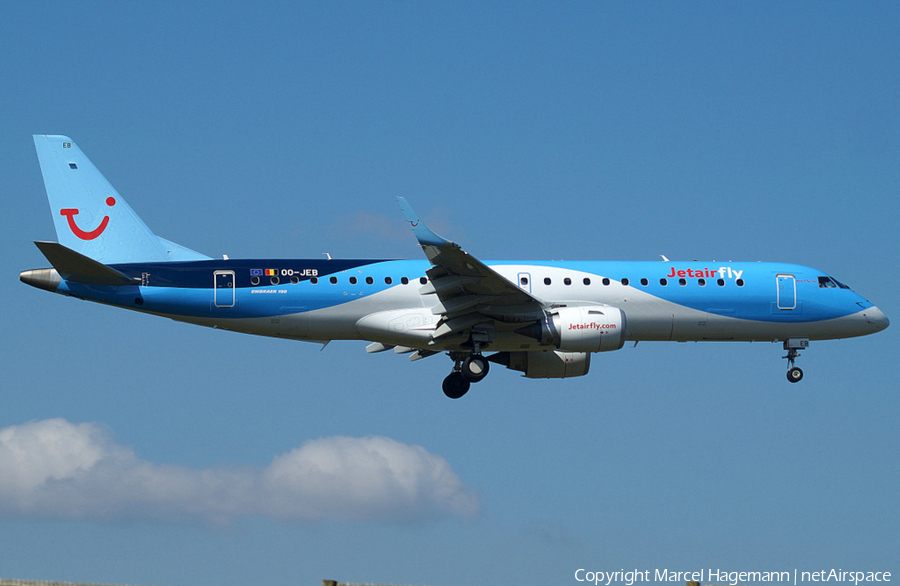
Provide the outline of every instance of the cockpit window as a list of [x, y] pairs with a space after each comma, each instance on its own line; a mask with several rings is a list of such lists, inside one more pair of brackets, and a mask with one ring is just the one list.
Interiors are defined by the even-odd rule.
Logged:
[[819, 288], [837, 288], [848, 289], [850, 288], [837, 280], [827, 276], [819, 276], [818, 279]]

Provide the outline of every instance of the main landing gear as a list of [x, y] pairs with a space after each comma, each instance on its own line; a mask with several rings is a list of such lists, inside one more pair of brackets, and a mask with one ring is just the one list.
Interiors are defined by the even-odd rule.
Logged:
[[467, 355], [463, 353], [451, 352], [450, 356], [454, 361], [454, 370], [443, 380], [443, 391], [446, 396], [452, 399], [458, 399], [465, 395], [469, 390], [471, 383], [476, 383], [484, 379], [489, 371], [489, 362], [481, 353], [472, 353]]
[[789, 352], [785, 357], [788, 361], [787, 381], [794, 383], [799, 382], [803, 377], [803, 371], [798, 367], [794, 366], [794, 361], [799, 355], [799, 350], [808, 348], [809, 344], [809, 339], [803, 338], [792, 338], [784, 341], [783, 348]]

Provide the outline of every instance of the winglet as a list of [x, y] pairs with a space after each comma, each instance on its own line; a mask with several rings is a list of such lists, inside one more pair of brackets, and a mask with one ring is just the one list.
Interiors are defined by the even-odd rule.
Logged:
[[397, 196], [397, 200], [401, 208], [410, 224], [417, 239], [421, 245], [444, 246], [453, 244], [452, 243], [436, 234], [428, 228], [411, 207], [405, 198]]

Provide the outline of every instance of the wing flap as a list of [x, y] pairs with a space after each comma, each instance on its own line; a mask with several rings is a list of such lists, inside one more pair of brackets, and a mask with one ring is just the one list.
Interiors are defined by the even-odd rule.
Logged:
[[492, 320], [488, 317], [477, 313], [472, 313], [450, 319], [442, 322], [433, 332], [432, 337], [434, 340], [452, 334], [458, 334], [466, 331], [476, 324]]
[[436, 315], [451, 315], [472, 310], [479, 305], [491, 303], [499, 299], [499, 296], [489, 295], [474, 295], [464, 294], [448, 299], [442, 300], [432, 308], [432, 313]]
[[378, 353], [387, 351], [393, 348], [393, 346], [385, 344], [378, 342], [373, 342], [366, 347], [366, 353]]
[[424, 295], [437, 293], [439, 297], [459, 293], [468, 293], [473, 285], [477, 284], [481, 277], [465, 276], [460, 275], [444, 274], [439, 270], [431, 269], [425, 272], [429, 277], [429, 282], [420, 289], [420, 294]]

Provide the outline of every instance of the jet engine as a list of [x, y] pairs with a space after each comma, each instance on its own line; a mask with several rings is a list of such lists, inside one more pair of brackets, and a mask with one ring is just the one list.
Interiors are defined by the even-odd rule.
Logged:
[[590, 354], [581, 352], [539, 351], [502, 352], [492, 355], [488, 359], [492, 362], [503, 365], [510, 369], [523, 372], [527, 378], [564, 378], [582, 376], [588, 373], [590, 362]]
[[619, 308], [597, 305], [554, 308], [545, 312], [544, 319], [537, 323], [516, 332], [538, 339], [542, 344], [552, 345], [563, 352], [601, 352], [621, 349], [624, 345], [626, 324], [625, 315]]

